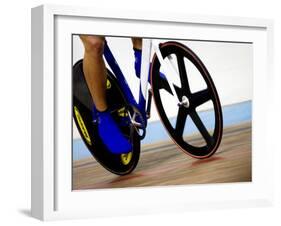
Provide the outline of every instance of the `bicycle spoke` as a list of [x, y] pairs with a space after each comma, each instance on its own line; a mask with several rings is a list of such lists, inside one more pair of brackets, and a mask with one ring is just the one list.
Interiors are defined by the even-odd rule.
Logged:
[[174, 84], [174, 88], [175, 90], [179, 101], [181, 101], [182, 97], [184, 94], [183, 89], [179, 87]]
[[177, 56], [178, 67], [180, 75], [181, 82], [182, 84], [182, 88], [185, 89], [186, 89], [188, 95], [189, 94], [191, 93], [190, 89], [187, 75], [185, 66], [184, 61], [184, 57], [182, 55], [178, 55], [177, 53], [176, 57]]
[[160, 80], [159, 78], [159, 85], [158, 83], [159, 89], [163, 89], [168, 92], [168, 93], [173, 94], [171, 89], [167, 80], [159, 76]]
[[209, 145], [212, 143], [213, 139], [210, 135], [208, 131], [200, 118], [196, 111], [192, 111], [191, 113], [190, 111], [190, 116], [194, 123], [205, 140], [208, 146]]
[[206, 90], [202, 90], [195, 93], [191, 95], [191, 96], [190, 100], [193, 106], [196, 107], [197, 107], [203, 104], [211, 99], [211, 96], [208, 89], [204, 89]]
[[180, 107], [179, 110], [176, 121], [176, 126], [175, 128], [176, 134], [180, 136], [181, 138], [183, 135], [183, 133], [185, 125], [186, 120], [188, 113], [187, 109]]

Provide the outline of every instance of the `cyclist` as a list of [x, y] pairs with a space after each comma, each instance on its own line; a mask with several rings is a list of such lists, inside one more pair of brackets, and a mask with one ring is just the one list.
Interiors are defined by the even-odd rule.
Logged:
[[[98, 119], [98, 132], [101, 139], [103, 143], [107, 148], [111, 152], [115, 154], [127, 153], [132, 150], [132, 146], [130, 142], [125, 138], [120, 129], [118, 125], [114, 120], [109, 112], [108, 107], [106, 100], [106, 86], [107, 76], [105, 64], [103, 58], [103, 54], [105, 38], [103, 36], [87, 35], [80, 35], [80, 38], [84, 46], [83, 68], [85, 79], [90, 91], [94, 104], [92, 111], [97, 115]], [[135, 68], [136, 74], [139, 78], [140, 76], [141, 58], [142, 40], [141, 38], [132, 38], [132, 41], [135, 59]]]

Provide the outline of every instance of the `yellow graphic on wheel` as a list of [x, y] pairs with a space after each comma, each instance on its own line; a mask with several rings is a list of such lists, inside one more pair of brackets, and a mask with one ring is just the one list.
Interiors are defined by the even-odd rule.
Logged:
[[90, 145], [92, 145], [92, 143], [87, 129], [80, 113], [77, 107], [75, 106], [74, 105], [74, 110], [77, 121], [79, 126], [84, 138], [85, 138], [86, 142]]
[[126, 111], [125, 107], [121, 107], [123, 108], [118, 109], [118, 116], [123, 117], [127, 117], [128, 116], [128, 112]]
[[126, 154], [121, 154], [121, 161], [124, 165], [128, 165], [130, 162], [132, 158], [132, 152], [130, 152]]
[[109, 89], [111, 88], [111, 81], [110, 83], [109, 79], [107, 79], [106, 88]]

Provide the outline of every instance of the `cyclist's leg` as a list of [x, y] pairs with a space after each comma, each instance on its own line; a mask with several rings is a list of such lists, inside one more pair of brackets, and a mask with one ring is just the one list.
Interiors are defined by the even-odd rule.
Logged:
[[95, 105], [93, 109], [98, 118], [98, 131], [101, 139], [110, 152], [117, 154], [126, 153], [130, 152], [132, 148], [130, 143], [123, 135], [120, 129], [111, 116], [110, 112], [106, 110], [108, 107], [106, 101], [106, 79], [107, 81], [105, 64], [103, 58], [104, 41], [104, 37], [97, 36], [79, 35], [83, 43], [85, 52], [84, 51], [83, 68], [86, 82], [88, 86], [93, 100]]
[[90, 91], [91, 95], [96, 107], [99, 111], [103, 111], [107, 109], [106, 98], [106, 71], [103, 56], [104, 41], [104, 37], [100, 36], [96, 36], [80, 35], [82, 41], [84, 46], [84, 50], [83, 69], [86, 81]]
[[142, 46], [142, 38], [138, 38], [132, 37], [131, 40], [132, 38], [133, 49], [134, 51], [135, 61], [134, 65], [136, 74], [139, 79], [140, 77], [141, 62]]
[[[142, 38], [135, 38], [131, 37], [132, 41], [134, 53], [135, 59], [135, 72], [138, 78], [140, 78], [141, 63], [142, 51]], [[166, 80], [166, 79], [165, 75], [161, 72], [160, 73], [160, 77]], [[150, 76], [149, 74], [148, 80], [150, 83]]]
[[133, 48], [136, 49], [141, 50], [142, 48], [142, 38], [131, 37], [133, 38], [131, 38], [132, 40]]

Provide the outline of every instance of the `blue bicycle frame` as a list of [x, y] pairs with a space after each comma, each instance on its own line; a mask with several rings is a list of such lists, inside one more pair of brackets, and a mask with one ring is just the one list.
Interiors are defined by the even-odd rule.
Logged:
[[138, 109], [139, 111], [142, 115], [144, 122], [144, 126], [148, 125], [147, 124], [146, 107], [146, 100], [141, 90], [141, 84], [140, 82], [139, 95], [139, 101], [137, 102], [134, 97], [128, 84], [119, 66], [110, 49], [106, 41], [105, 40], [104, 55], [104, 56], [108, 64], [116, 77], [121, 89], [124, 94], [124, 98], [125, 98], [128, 104]]

